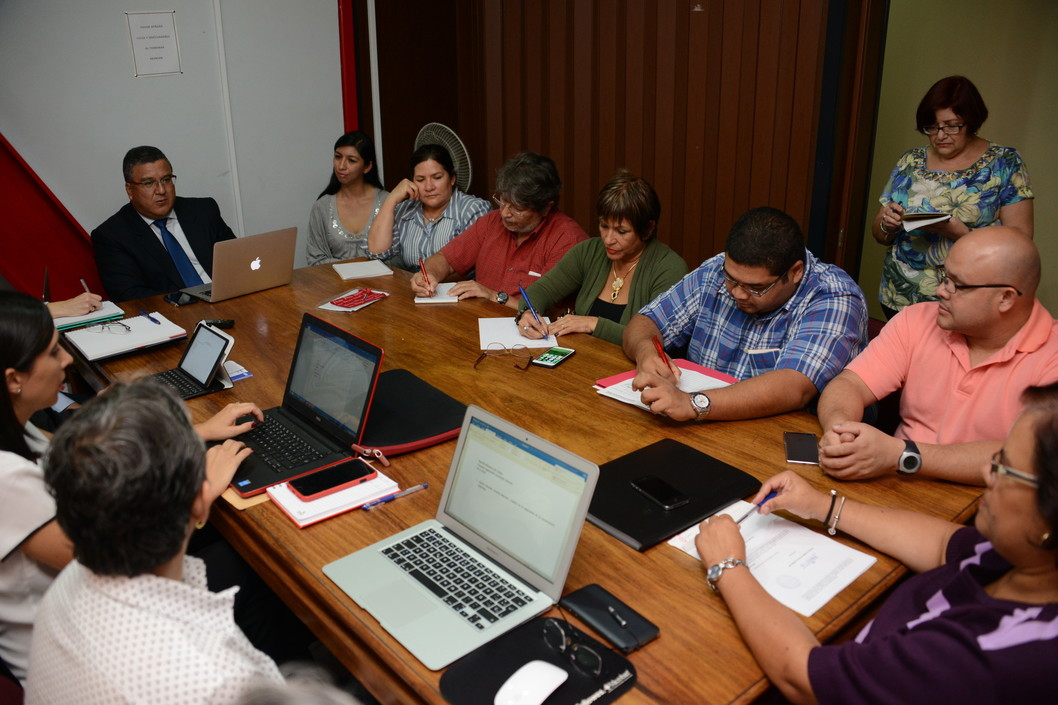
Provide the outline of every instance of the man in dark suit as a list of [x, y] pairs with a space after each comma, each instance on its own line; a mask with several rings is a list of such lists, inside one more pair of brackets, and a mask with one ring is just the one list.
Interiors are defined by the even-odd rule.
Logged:
[[108, 297], [116, 302], [169, 292], [211, 281], [214, 242], [235, 238], [234, 234], [222, 218], [216, 201], [211, 198], [181, 198], [176, 196], [175, 179], [170, 162], [159, 149], [148, 145], [130, 149], [123, 160], [123, 172], [129, 203], [92, 232], [97, 267]]

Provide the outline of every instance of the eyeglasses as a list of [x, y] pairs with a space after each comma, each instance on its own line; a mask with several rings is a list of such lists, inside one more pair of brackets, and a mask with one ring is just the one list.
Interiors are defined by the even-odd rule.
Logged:
[[163, 186], [163, 188], [168, 188], [173, 185], [177, 177], [171, 174], [156, 180], [152, 179], [148, 179], [138, 182], [129, 182], [134, 185], [141, 188], [146, 191], [152, 190], [159, 184]]
[[726, 283], [730, 285], [732, 288], [737, 287], [751, 295], [757, 297], [762, 297], [766, 294], [784, 278], [789, 271], [789, 268], [781, 274], [778, 277], [773, 283], [761, 290], [751, 288], [730, 276], [725, 267], [722, 271]]
[[942, 130], [945, 134], [952, 135], [957, 134], [965, 127], [965, 123], [959, 123], [961, 124], [934, 126], [930, 126], [921, 128], [922, 133], [929, 136], [933, 136]]
[[524, 371], [528, 369], [534, 358], [528, 348], [524, 345], [519, 344], [508, 348], [501, 343], [494, 342], [488, 344], [487, 348], [481, 352], [474, 364], [475, 370], [481, 362], [488, 357], [495, 357], [509, 354], [520, 360], [524, 360], [524, 364], [515, 361], [514, 366]]
[[522, 217], [526, 213], [528, 209], [524, 209], [520, 210], [515, 208], [511, 203], [503, 199], [497, 195], [493, 195], [492, 200], [500, 212], [505, 208], [510, 212], [511, 216], [518, 218]]
[[577, 642], [576, 633], [570, 624], [551, 618], [545, 618], [543, 628], [543, 637], [545, 642], [550, 648], [567, 655], [576, 668], [587, 675], [598, 678], [602, 670], [602, 659], [598, 652], [589, 646]]
[[986, 288], [1010, 288], [1014, 290], [1018, 296], [1024, 295], [1020, 290], [1012, 285], [1006, 284], [990, 284], [970, 285], [957, 283], [947, 274], [945, 269], [942, 267], [937, 269], [938, 279], [938, 289], [942, 287], [950, 287], [953, 291], [957, 291]]
[[125, 335], [131, 333], [131, 328], [126, 324], [120, 321], [113, 321], [109, 322], [105, 322], [91, 328], [92, 331], [100, 333], [105, 333], [117, 335]]
[[997, 451], [992, 457], [990, 465], [991, 473], [995, 475], [1007, 476], [1027, 484], [1035, 488], [1039, 488], [1039, 483], [1036, 477], [1009, 467], [1001, 462], [1002, 451]]

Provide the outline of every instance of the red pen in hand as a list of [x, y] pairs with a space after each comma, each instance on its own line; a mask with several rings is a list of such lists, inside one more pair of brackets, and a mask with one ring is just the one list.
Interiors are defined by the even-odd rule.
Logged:
[[425, 284], [429, 290], [432, 290], [432, 286], [429, 277], [425, 268], [423, 259], [420, 257], [418, 261], [421, 273], [424, 279]]
[[668, 365], [668, 360], [665, 353], [661, 343], [656, 335], [652, 337], [652, 341], [661, 359], [664, 364]]

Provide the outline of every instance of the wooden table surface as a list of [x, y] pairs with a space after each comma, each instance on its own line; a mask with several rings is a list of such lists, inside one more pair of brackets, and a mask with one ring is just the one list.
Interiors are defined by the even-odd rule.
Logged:
[[[212, 305], [202, 303], [176, 309], [158, 297], [123, 304], [125, 311], [156, 310], [190, 331], [201, 318], [234, 318], [232, 359], [248, 368], [254, 376], [235, 383], [234, 389], [189, 401], [194, 419], [203, 420], [231, 401], [252, 400], [264, 408], [280, 404], [302, 313], [312, 312], [385, 348], [384, 369], [405, 368], [462, 402], [477, 404], [600, 465], [665, 437], [674, 438], [763, 479], [791, 467], [824, 491], [837, 484], [815, 467], [785, 463], [782, 431], [820, 432], [816, 417], [803, 412], [750, 421], [679, 424], [597, 395], [592, 381], [632, 368], [618, 346], [583, 335], [566, 336], [559, 342], [578, 351], [558, 368], [517, 370], [509, 356], [486, 359], [474, 370], [479, 351], [477, 318], [510, 316], [511, 310], [481, 299], [454, 304], [414, 305], [407, 273], [344, 283], [329, 265], [295, 270], [293, 284]], [[323, 565], [435, 514], [455, 442], [395, 458], [386, 472], [403, 487], [426, 481], [431, 488], [371, 512], [354, 511], [301, 530], [269, 502], [240, 512], [219, 501], [213, 511], [213, 522], [325, 644], [383, 703], [445, 703], [437, 687], [441, 673], [427, 670], [321, 572]], [[722, 599], [710, 592], [699, 562], [664, 543], [640, 554], [586, 522], [566, 586], [568, 592], [596, 581], [660, 626], [660, 638], [630, 656], [639, 674], [636, 686], [620, 700], [626, 703], [748, 703], [764, 693], [769, 684], [738, 634]], [[879, 480], [839, 484], [848, 497], [880, 505], [897, 506], [965, 522], [976, 507], [977, 489], [894, 474]], [[837, 539], [878, 556], [875, 565], [805, 623], [825, 642], [851, 623], [906, 572], [904, 566], [840, 535]], [[174, 367], [184, 344], [171, 344], [99, 364], [107, 378], [125, 378]], [[360, 284], [392, 292], [389, 298], [357, 312], [325, 312], [315, 307]]]

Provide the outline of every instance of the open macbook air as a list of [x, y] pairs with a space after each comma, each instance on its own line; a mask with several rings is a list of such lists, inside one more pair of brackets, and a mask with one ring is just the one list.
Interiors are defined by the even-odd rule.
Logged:
[[245, 497], [257, 494], [270, 486], [353, 457], [351, 445], [360, 443], [377, 383], [384, 352], [381, 348], [306, 312], [303, 318], [281, 406], [265, 410], [266, 422], [237, 438], [254, 449], [237, 470], [231, 484], [237, 493]]
[[560, 599], [599, 473], [598, 466], [478, 407], [468, 406], [436, 517], [324, 566], [323, 571], [428, 668], [439, 669], [546, 610]]
[[186, 293], [212, 303], [287, 284], [291, 281], [296, 247], [297, 227], [292, 227], [261, 234], [216, 242], [214, 246], [211, 282], [182, 289]]

